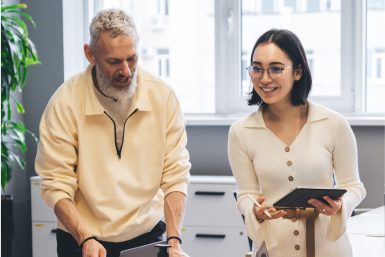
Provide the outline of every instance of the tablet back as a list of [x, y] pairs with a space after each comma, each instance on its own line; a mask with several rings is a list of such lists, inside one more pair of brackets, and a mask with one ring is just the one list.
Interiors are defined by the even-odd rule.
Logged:
[[274, 207], [293, 208], [310, 208], [315, 207], [307, 202], [309, 199], [314, 198], [319, 200], [327, 204], [329, 203], [322, 197], [324, 196], [328, 196], [334, 200], [338, 198], [342, 195], [347, 192], [346, 189], [326, 188], [296, 188], [283, 197], [273, 204]]
[[120, 253], [120, 257], [153, 257], [157, 256], [159, 249], [154, 246], [157, 244], [167, 244], [167, 242], [165, 241], [158, 241], [160, 242], [153, 243], [138, 247], [123, 251]]
[[267, 248], [264, 240], [263, 242], [259, 247], [256, 252], [256, 255], [254, 256], [259, 257], [269, 257], [267, 250]]

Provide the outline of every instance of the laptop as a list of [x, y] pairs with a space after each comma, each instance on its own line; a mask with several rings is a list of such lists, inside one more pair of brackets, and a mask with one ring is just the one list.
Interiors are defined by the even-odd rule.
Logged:
[[259, 257], [269, 257], [266, 246], [265, 242], [263, 240], [263, 242], [256, 251], [256, 255], [254, 256]]
[[160, 241], [158, 242], [157, 242], [149, 244], [134, 248], [123, 251], [120, 253], [120, 257], [152, 257], [157, 256], [157, 254], [159, 250], [157, 247], [154, 246], [157, 244], [167, 244], [167, 242], [165, 241]]

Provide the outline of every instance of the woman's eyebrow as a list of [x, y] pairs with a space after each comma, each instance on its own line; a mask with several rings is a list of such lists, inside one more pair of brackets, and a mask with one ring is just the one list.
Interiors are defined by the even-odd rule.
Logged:
[[[272, 62], [268, 65], [278, 65], [276, 64], [285, 65], [283, 63], [279, 62]], [[261, 65], [263, 64], [260, 62], [254, 61], [251, 63]]]
[[272, 62], [268, 65], [278, 65], [276, 64], [285, 65], [283, 63], [279, 62]]

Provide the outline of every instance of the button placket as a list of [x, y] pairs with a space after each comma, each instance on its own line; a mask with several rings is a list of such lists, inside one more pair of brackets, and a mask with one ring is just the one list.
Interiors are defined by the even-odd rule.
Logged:
[[[286, 146], [284, 150], [285, 150], [286, 153], [288, 153], [288, 162], [287, 160], [286, 164], [290, 170], [291, 172], [291, 174], [293, 174], [293, 169], [292, 164], [293, 164], [291, 160], [291, 148], [288, 146]], [[290, 182], [294, 181], [294, 179], [293, 175], [291, 175], [288, 178], [288, 179]]]

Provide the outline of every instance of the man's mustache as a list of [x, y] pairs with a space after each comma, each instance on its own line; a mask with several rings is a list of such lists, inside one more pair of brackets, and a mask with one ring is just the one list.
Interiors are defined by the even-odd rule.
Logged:
[[132, 73], [131, 75], [127, 76], [119, 75], [112, 78], [114, 79], [118, 79], [121, 80], [119, 79], [133, 78], [131, 77], [135, 74]]

